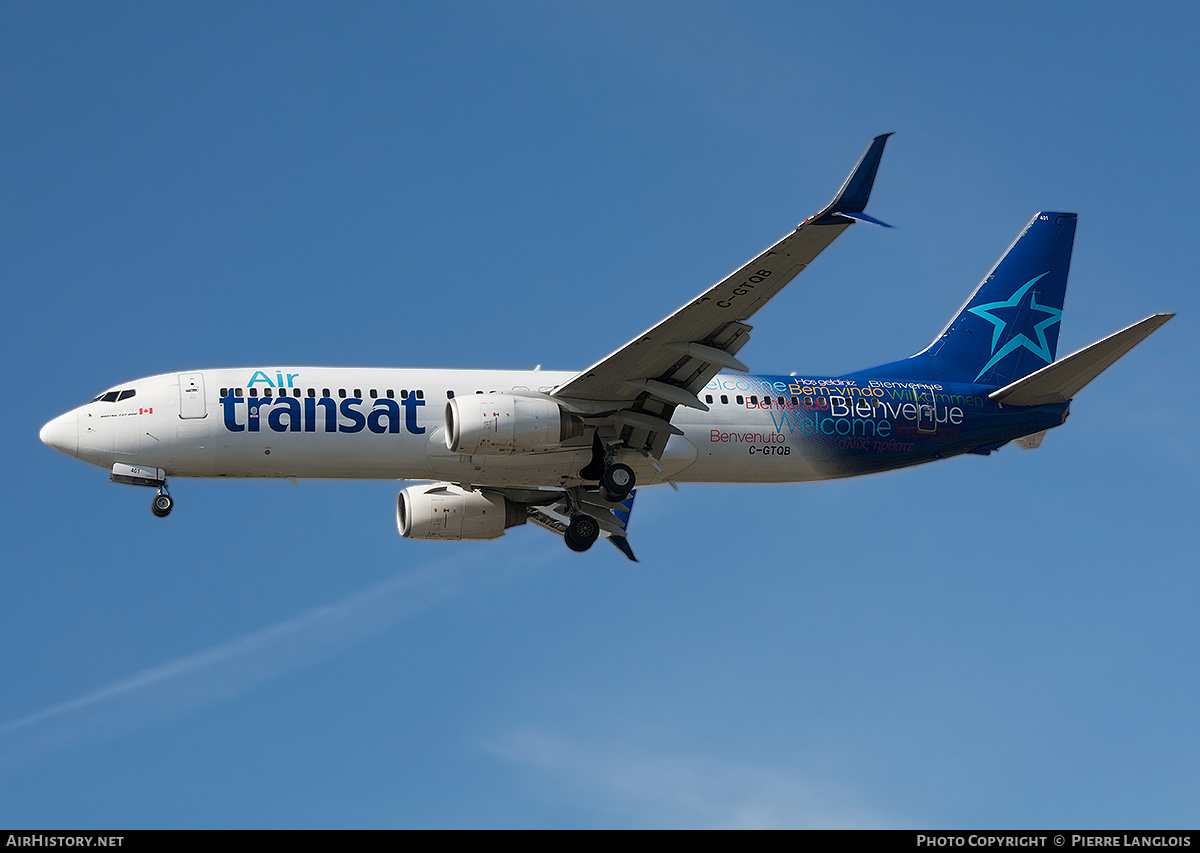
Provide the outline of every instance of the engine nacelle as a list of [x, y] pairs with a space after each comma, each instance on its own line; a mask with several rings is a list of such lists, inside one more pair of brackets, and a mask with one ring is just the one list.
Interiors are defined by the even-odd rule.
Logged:
[[498, 455], [554, 449], [567, 440], [583, 433], [584, 425], [581, 419], [565, 411], [555, 401], [545, 398], [516, 396], [504, 394], [488, 394], [452, 398], [448, 401], [445, 414], [446, 442], [449, 451], [464, 454]]
[[481, 540], [501, 537], [506, 528], [525, 523], [527, 516], [526, 507], [508, 501], [503, 495], [479, 491], [469, 491], [453, 484], [437, 483], [406, 488], [399, 493], [396, 512], [398, 528], [402, 536], [409, 538], [453, 540]]

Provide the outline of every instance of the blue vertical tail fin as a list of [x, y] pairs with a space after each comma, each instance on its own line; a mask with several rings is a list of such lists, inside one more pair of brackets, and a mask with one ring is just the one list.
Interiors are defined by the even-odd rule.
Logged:
[[908, 359], [865, 372], [917, 380], [940, 380], [1005, 386], [1053, 362], [1055, 358], [1077, 217], [1072, 213], [1040, 212], [1033, 218], [947, 326], [923, 351]]
[[1033, 218], [942, 333], [919, 356], [938, 359], [943, 370], [960, 380], [1002, 387], [1049, 364], [1055, 359], [1077, 216], [1071, 213], [1040, 212]]

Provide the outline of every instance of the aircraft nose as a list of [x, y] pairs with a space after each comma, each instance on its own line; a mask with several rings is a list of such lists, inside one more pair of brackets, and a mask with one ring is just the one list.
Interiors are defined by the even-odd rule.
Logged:
[[39, 434], [41, 441], [51, 447], [72, 456], [78, 456], [78, 415], [76, 411], [71, 411], [52, 420], [43, 427]]

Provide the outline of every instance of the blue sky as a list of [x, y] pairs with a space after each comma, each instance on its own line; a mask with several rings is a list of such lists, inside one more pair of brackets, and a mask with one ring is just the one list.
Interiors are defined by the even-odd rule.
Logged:
[[[1199, 579], [1192, 545], [1198, 477], [1196, 291], [1198, 12], [1193, 4], [510, 4], [7, 4], [0, 12], [0, 271], [10, 305], [2, 339], [8, 406], [0, 588], [0, 825], [50, 827], [627, 827], [632, 826], [1195, 827], [1200, 799]], [[896, 229], [854, 228], [759, 315], [743, 359], [758, 372], [837, 374], [892, 360], [924, 347], [1036, 210], [1080, 213], [1060, 349], [1065, 354], [1158, 310], [1180, 315], [1086, 390], [1044, 445], [843, 482], [773, 487], [686, 486], [642, 491], [630, 530], [639, 565], [602, 546], [580, 556], [531, 526], [489, 543], [411, 543], [395, 533], [396, 482], [174, 482], [172, 517], [152, 518], [148, 490], [126, 487], [36, 441], [42, 423], [125, 379], [179, 370], [271, 364], [581, 369], [650, 326], [825, 205], [873, 135], [893, 130], [870, 209]]]

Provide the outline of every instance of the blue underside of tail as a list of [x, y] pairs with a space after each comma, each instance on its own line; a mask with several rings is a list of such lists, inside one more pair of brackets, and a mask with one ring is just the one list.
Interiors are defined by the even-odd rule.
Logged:
[[1056, 353], [1077, 215], [1069, 213], [1040, 212], [1031, 221], [948, 326], [925, 350], [910, 358], [854, 374], [849, 377], [882, 376], [915, 381], [938, 380], [1004, 386], [1053, 362]]

